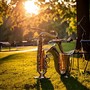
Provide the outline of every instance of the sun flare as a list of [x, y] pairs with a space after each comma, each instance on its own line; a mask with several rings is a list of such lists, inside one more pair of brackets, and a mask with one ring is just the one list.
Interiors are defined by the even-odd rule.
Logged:
[[26, 1], [24, 4], [24, 6], [26, 10], [28, 13], [37, 15], [39, 12], [39, 8], [35, 3], [34, 1]]

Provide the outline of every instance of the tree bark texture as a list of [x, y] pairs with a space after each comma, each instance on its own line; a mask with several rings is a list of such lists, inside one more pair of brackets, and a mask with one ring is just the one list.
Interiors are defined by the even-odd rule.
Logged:
[[[90, 38], [90, 28], [89, 15], [89, 2], [90, 4], [89, 0], [84, 1], [86, 0], [76, 0], [77, 4], [76, 6], [77, 8], [77, 36], [76, 49], [79, 50], [81, 49], [81, 41], [80, 43], [81, 39], [85, 40], [89, 40]], [[90, 52], [90, 46], [88, 47], [87, 47], [85, 51], [89, 50]]]

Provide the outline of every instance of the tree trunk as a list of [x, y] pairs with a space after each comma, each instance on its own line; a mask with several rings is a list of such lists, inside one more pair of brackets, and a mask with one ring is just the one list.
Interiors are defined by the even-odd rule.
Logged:
[[[89, 0], [76, 0], [77, 4], [77, 38], [76, 49], [79, 50], [81, 49], [81, 42], [80, 44], [81, 39], [85, 40], [89, 40], [90, 36], [90, 32], [89, 28], [90, 30], [89, 24], [90, 26], [89, 19]], [[90, 46], [88, 49], [90, 50]]]

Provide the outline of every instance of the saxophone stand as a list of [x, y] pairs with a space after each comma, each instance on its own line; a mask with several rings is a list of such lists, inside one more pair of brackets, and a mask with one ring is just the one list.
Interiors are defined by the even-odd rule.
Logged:
[[45, 73], [43, 72], [39, 72], [39, 76], [40, 74], [39, 79], [43, 79], [46, 78], [45, 75], [46, 71]]
[[45, 74], [41, 73], [38, 74], [40, 75], [33, 78], [37, 79], [46, 79]]

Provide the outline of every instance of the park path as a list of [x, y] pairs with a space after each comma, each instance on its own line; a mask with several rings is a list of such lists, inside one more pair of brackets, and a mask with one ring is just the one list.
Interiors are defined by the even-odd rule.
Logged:
[[27, 52], [37, 51], [37, 48], [36, 47], [31, 49], [26, 50], [22, 50], [18, 51], [19, 50], [15, 51], [16, 53]]
[[[27, 50], [17, 50], [19, 49], [15, 50], [5, 51], [0, 52], [0, 58], [6, 57], [10, 55], [15, 54], [27, 52], [30, 52], [37, 51], [37, 47], [32, 48]], [[6, 54], [5, 55], [5, 53], [6, 53]]]
[[28, 52], [37, 51], [37, 47], [32, 48], [27, 50], [20, 50], [17, 48], [16, 50], [4, 51], [0, 52], [1, 53], [19, 53]]
[[37, 51], [37, 48], [34, 48], [27, 50], [15, 51], [16, 52], [26, 52], [33, 51]]

